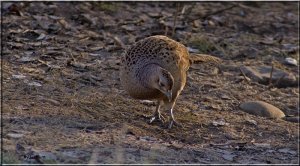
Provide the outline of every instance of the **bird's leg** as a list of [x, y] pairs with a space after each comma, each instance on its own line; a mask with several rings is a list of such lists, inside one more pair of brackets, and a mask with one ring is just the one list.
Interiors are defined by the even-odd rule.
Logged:
[[153, 116], [150, 120], [150, 124], [151, 123], [155, 120], [159, 120], [163, 122], [165, 119], [161, 114], [160, 112], [161, 102], [162, 101], [158, 101], [157, 104], [155, 112]]
[[166, 109], [167, 107], [170, 112], [170, 117], [169, 124], [168, 128], [171, 129], [173, 125], [179, 126], [182, 127], [182, 125], [176, 121], [174, 117], [173, 110], [176, 100], [175, 98], [175, 100], [166, 104]]
[[173, 125], [182, 127], [182, 125], [175, 120], [173, 113], [173, 108], [171, 108], [170, 111], [170, 117], [171, 117], [168, 128], [171, 129]]
[[172, 128], [174, 122], [175, 123], [176, 123], [175, 118], [174, 120], [173, 109], [172, 107], [170, 110], [170, 115], [171, 119], [168, 127], [169, 129]]

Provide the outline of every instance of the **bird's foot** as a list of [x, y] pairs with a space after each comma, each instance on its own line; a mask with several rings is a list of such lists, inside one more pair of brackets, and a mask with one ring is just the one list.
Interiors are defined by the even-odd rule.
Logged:
[[181, 124], [176, 121], [172, 119], [169, 124], [168, 127], [168, 129], [170, 129], [174, 126], [181, 127], [183, 127]]
[[165, 118], [160, 114], [155, 114], [155, 115], [151, 117], [149, 123], [153, 123], [155, 120], [160, 121], [164, 123], [165, 122]]

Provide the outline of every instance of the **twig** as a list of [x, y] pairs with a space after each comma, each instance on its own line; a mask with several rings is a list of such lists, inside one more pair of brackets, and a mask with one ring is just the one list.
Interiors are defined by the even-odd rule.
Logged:
[[234, 4], [235, 4], [239, 7], [245, 9], [252, 11], [250, 12], [255, 12], [255, 10], [251, 7], [241, 4], [243, 3], [238, 3], [234, 2]]
[[243, 71], [242, 71], [240, 67], [239, 69], [243, 76], [245, 80], [249, 83], [250, 83]]
[[218, 14], [230, 9], [231, 9], [238, 6], [239, 5], [235, 4], [231, 6], [223, 9], [219, 10], [209, 13], [202, 17], [204, 19], [212, 15]]
[[176, 11], [173, 24], [172, 37], [174, 36], [176, 27], [177, 18], [179, 11], [179, 3], [177, 3], [176, 6]]
[[269, 85], [273, 84], [272, 83], [272, 77], [274, 68], [274, 64], [272, 64], [271, 72], [270, 72]]
[[166, 25], [165, 28], [165, 35], [166, 37], [168, 33], [168, 29], [169, 29]]
[[184, 20], [187, 20], [187, 18], [185, 17], [189, 16], [193, 9], [196, 5], [195, 4], [197, 3], [193, 2], [191, 3], [189, 3], [189, 7], [188, 8], [185, 4], [183, 7], [181, 11], [181, 15], [183, 16]]
[[190, 15], [190, 14], [195, 6], [196, 6], [196, 3], [195, 2], [191, 2], [190, 4], [189, 2], [189, 7], [186, 6], [188, 5], [184, 5], [181, 11], [181, 13], [184, 17], [188, 15]]
[[[237, 4], [233, 4], [232, 6], [222, 9], [214, 11], [205, 15], [200, 18], [204, 19], [205, 19], [210, 16], [213, 15], [221, 13], [227, 10], [229, 10], [233, 8], [239, 6]], [[198, 20], [199, 18], [197, 18], [190, 21]]]
[[184, 5], [181, 11], [181, 15], [185, 14], [186, 9], [186, 5]]
[[117, 24], [119, 26], [131, 24], [138, 24], [142, 22], [144, 20], [140, 19], [138, 20], [134, 21], [136, 20], [129, 21], [121, 22]]
[[120, 40], [121, 39], [116, 36], [113, 36], [113, 40], [115, 41], [117, 45], [124, 49], [126, 48], [125, 44]]

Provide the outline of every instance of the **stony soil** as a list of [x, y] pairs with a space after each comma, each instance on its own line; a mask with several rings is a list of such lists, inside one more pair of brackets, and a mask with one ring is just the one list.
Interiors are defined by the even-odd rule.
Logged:
[[[289, 116], [299, 116], [299, 85], [277, 86], [280, 80], [264, 84], [245, 79], [240, 70], [240, 66], [271, 66], [297, 76], [299, 73], [298, 66], [285, 65], [284, 60], [288, 56], [299, 61], [299, 2], [188, 2], [184, 3], [162, 2], [50, 2], [2, 2], [2, 53], [1, 58], [2, 84], [1, 89], [2, 95], [2, 163], [145, 163], [176, 163], [180, 164], [191, 163], [213, 164], [222, 163], [275, 164], [284, 163], [299, 164], [299, 123], [288, 122], [282, 119], [271, 119], [248, 114], [239, 109], [241, 102], [257, 100], [264, 101], [277, 107]], [[223, 60], [221, 64], [194, 62], [188, 73], [188, 82], [175, 107], [175, 117], [183, 126], [168, 129], [161, 123], [147, 124], [155, 108], [152, 102], [143, 102], [130, 98], [120, 85], [119, 76], [120, 57], [125, 48], [141, 38], [156, 34], [167, 35], [189, 47], [191, 51], [218, 57]]]

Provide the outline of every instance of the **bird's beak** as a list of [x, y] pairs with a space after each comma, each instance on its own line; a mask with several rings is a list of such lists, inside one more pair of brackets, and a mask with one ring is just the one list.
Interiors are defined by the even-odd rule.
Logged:
[[165, 94], [168, 98], [169, 102], [171, 102], [172, 98], [172, 91], [170, 90], [165, 93]]

